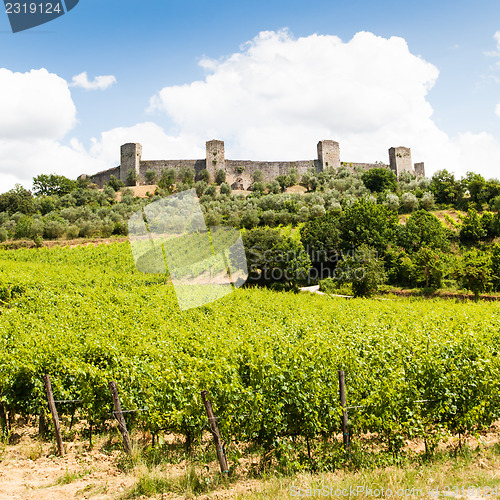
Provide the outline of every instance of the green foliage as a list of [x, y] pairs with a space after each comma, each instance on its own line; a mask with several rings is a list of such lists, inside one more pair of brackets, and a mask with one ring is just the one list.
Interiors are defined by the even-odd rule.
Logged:
[[289, 176], [287, 175], [280, 175], [276, 177], [276, 181], [280, 186], [282, 192], [284, 192], [285, 191], [287, 187], [292, 186], [293, 184]]
[[485, 238], [492, 238], [500, 235], [500, 219], [499, 215], [488, 211], [484, 211], [481, 216], [481, 224], [482, 228], [485, 233]]
[[124, 181], [119, 180], [113, 175], [111, 175], [107, 185], [111, 187], [115, 192], [120, 190], [121, 188], [125, 186], [126, 185], [122, 182]]
[[144, 175], [146, 183], [149, 185], [153, 185], [157, 183], [158, 179], [158, 173], [154, 170], [150, 170], [152, 169], [148, 170], [147, 170]]
[[302, 243], [311, 260], [312, 265], [320, 272], [318, 276], [321, 280], [325, 272], [329, 273], [334, 270], [339, 260], [341, 244], [340, 236], [341, 232], [339, 218], [337, 214], [327, 212], [326, 214], [308, 221], [301, 227], [300, 232]]
[[466, 177], [462, 179], [463, 190], [469, 192], [471, 200], [475, 203], [480, 204], [487, 201], [484, 196], [485, 193], [486, 181], [482, 175], [472, 172], [467, 172]]
[[419, 204], [418, 198], [412, 193], [408, 192], [404, 192], [401, 198], [401, 205], [403, 212], [407, 213], [415, 211], [418, 208]]
[[463, 194], [463, 187], [460, 181], [456, 180], [455, 179], [454, 175], [446, 170], [440, 170], [434, 174], [431, 180], [430, 189], [438, 203], [449, 204], [455, 204], [461, 201]]
[[460, 267], [457, 271], [457, 277], [463, 287], [473, 292], [476, 299], [477, 300], [480, 294], [491, 288], [492, 276], [491, 256], [487, 253], [473, 249], [463, 255]]
[[251, 187], [251, 191], [254, 193], [258, 194], [259, 196], [263, 194], [264, 193], [266, 189], [266, 185], [262, 182], [254, 182]]
[[395, 174], [391, 170], [384, 168], [375, 168], [368, 170], [362, 174], [361, 178], [366, 187], [371, 191], [379, 193], [385, 191], [396, 191], [397, 185], [397, 179]]
[[266, 185], [268, 192], [273, 194], [277, 194], [281, 192], [281, 187], [279, 183], [275, 180], [271, 182]]
[[168, 191], [172, 192], [176, 180], [177, 174], [174, 168], [167, 169], [162, 169], [161, 177], [158, 183], [159, 187]]
[[248, 284], [253, 285], [257, 284], [266, 286], [278, 283], [289, 289], [307, 280], [308, 273], [311, 266], [311, 262], [301, 242], [288, 236], [282, 235], [278, 229], [256, 228], [244, 233], [243, 239], [249, 270]]
[[264, 176], [262, 171], [260, 170], [256, 170], [252, 175], [253, 184], [254, 183], [264, 182]]
[[342, 242], [342, 247], [347, 250], [358, 247], [364, 244], [377, 250], [382, 256], [389, 244], [394, 241], [396, 228], [398, 223], [398, 215], [385, 206], [376, 204], [366, 199], [360, 199], [345, 208], [340, 217], [340, 238]]
[[444, 264], [442, 256], [431, 248], [426, 247], [422, 247], [412, 255], [413, 268], [413, 272], [411, 277], [413, 282], [416, 286], [420, 286], [428, 288], [438, 289], [442, 287], [442, 284], [444, 272]]
[[206, 190], [208, 186], [207, 182], [201, 180], [197, 182], [196, 181], [195, 187], [194, 185], [196, 193], [199, 198], [203, 195], [204, 191]]
[[[47, 406], [42, 374], [50, 373], [55, 399], [81, 399], [81, 417], [92, 420], [96, 431], [111, 423], [108, 381], [116, 379], [124, 409], [148, 409], [128, 416], [128, 425], [152, 432], [162, 429], [196, 440], [207, 425], [200, 390], [208, 390], [224, 438], [277, 449], [276, 459], [289, 463], [295, 441], [323, 437], [331, 453], [331, 443], [341, 431], [337, 370], [345, 369], [348, 405], [363, 407], [350, 412], [350, 431], [354, 441], [360, 433], [370, 433], [382, 447], [397, 455], [406, 439], [436, 439], [481, 431], [500, 418], [500, 356], [500, 304], [420, 300], [350, 300], [286, 293], [257, 288], [241, 289], [215, 303], [184, 312], [178, 308], [173, 287], [164, 283], [164, 276], [142, 275], [135, 269], [128, 243], [72, 248], [0, 250], [0, 398], [7, 412], [34, 416]], [[72, 409], [62, 404], [58, 409], [63, 417]], [[280, 238], [269, 236], [271, 245]]]
[[491, 278], [493, 287], [495, 291], [500, 291], [500, 243], [496, 243], [490, 247], [491, 269]]
[[423, 209], [426, 210], [430, 210], [435, 207], [434, 206], [435, 204], [435, 200], [434, 195], [430, 192], [424, 192], [421, 199], [421, 204]]
[[344, 256], [342, 260], [337, 267], [335, 276], [340, 282], [351, 283], [354, 297], [370, 297], [377, 293], [378, 287], [384, 283], [386, 278], [383, 261], [379, 259], [376, 251], [366, 245], [361, 245], [354, 251], [352, 255]]
[[222, 183], [226, 182], [226, 175], [225, 170], [221, 169], [219, 169], [216, 171], [215, 178], [215, 182], [217, 185], [221, 185]]
[[135, 169], [129, 169], [126, 175], [126, 185], [129, 186], [136, 186], [138, 181], [138, 177]]
[[201, 169], [196, 175], [196, 181], [198, 182], [202, 181], [208, 184], [210, 181], [210, 176], [208, 171], [205, 167], [204, 169]]
[[60, 175], [50, 174], [42, 174], [33, 178], [33, 190], [35, 195], [40, 196], [49, 196], [53, 195], [60, 196], [67, 194], [77, 188], [77, 183], [70, 179]]
[[448, 251], [450, 247], [449, 238], [449, 232], [436, 216], [424, 210], [419, 210], [409, 217], [404, 225], [399, 225], [397, 229], [397, 241], [399, 245], [411, 253], [422, 247], [427, 247], [437, 249], [444, 251]]
[[232, 190], [228, 183], [224, 182], [220, 184], [220, 194], [225, 195], [230, 195]]
[[195, 172], [194, 168], [190, 167], [181, 167], [178, 172], [178, 176], [177, 176], [180, 182], [180, 183], [184, 184], [189, 187], [193, 187], [195, 180]]
[[467, 213], [467, 215], [464, 219], [460, 231], [460, 240], [465, 243], [476, 243], [487, 236], [487, 232], [483, 226], [481, 219], [478, 213], [474, 208], [470, 207]]
[[7, 212], [11, 214], [18, 212], [29, 215], [35, 212], [35, 204], [31, 192], [22, 187], [19, 183], [14, 188], [6, 193], [0, 194], [0, 212]]

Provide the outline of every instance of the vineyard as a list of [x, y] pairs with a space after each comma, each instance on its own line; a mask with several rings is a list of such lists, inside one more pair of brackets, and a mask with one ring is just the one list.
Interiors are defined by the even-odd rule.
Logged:
[[424, 438], [430, 449], [446, 436], [461, 436], [485, 428], [500, 417], [500, 303], [463, 303], [422, 299], [388, 300], [366, 299], [347, 300], [258, 289], [241, 289], [212, 304], [183, 312], [178, 307], [174, 292], [165, 275], [147, 275], [136, 272], [128, 243], [73, 248], [0, 250], [0, 399], [4, 419], [17, 415], [37, 416], [48, 410], [42, 376], [49, 373], [56, 400], [79, 401], [77, 405], [59, 405], [59, 414], [74, 414], [98, 430], [108, 428], [113, 421], [108, 381], [117, 381], [123, 409], [137, 410], [126, 415], [128, 425], [157, 434], [161, 431], [184, 435], [188, 444], [197, 438], [207, 423], [200, 392], [209, 391], [224, 439], [257, 444], [268, 450], [291, 438], [308, 441], [340, 434], [341, 410], [338, 393], [338, 370], [345, 370], [350, 431], [354, 438], [365, 432], [374, 433], [382, 447], [398, 454], [407, 439]]

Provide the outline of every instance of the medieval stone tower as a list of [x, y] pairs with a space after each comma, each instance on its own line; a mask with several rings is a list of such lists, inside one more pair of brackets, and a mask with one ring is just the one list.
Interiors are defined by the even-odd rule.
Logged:
[[317, 147], [318, 159], [320, 163], [322, 171], [328, 168], [333, 168], [337, 169], [341, 166], [340, 157], [340, 150], [339, 143], [335, 141], [331, 140], [324, 140], [318, 142]]
[[214, 182], [217, 170], [222, 170], [226, 175], [226, 180], [234, 190], [245, 190], [251, 188], [254, 174], [259, 171], [264, 182], [271, 182], [280, 176], [286, 176], [292, 171], [298, 174], [299, 178], [312, 171], [320, 172], [324, 170], [344, 167], [353, 172], [361, 172], [374, 168], [390, 168], [398, 177], [404, 172], [408, 172], [419, 177], [425, 177], [425, 168], [423, 163], [412, 164], [411, 152], [410, 148], [402, 147], [393, 147], [389, 149], [389, 165], [379, 163], [366, 163], [346, 162], [340, 160], [340, 147], [338, 142], [331, 140], [322, 140], [317, 143], [317, 158], [308, 160], [278, 161], [231, 160], [225, 157], [224, 141], [218, 140], [208, 140], [206, 144], [206, 155], [204, 159], [154, 160], [142, 160], [142, 144], [134, 143], [128, 143], [121, 146], [121, 165], [89, 176], [100, 188], [114, 176], [126, 183], [130, 170], [135, 171], [137, 184], [145, 184], [146, 175], [148, 171], [153, 171], [159, 179], [164, 169], [174, 169], [178, 171], [185, 169], [192, 169], [197, 176], [206, 168], [210, 182]]
[[225, 154], [224, 141], [218, 140], [211, 140], [206, 142], [206, 168], [209, 174], [211, 183], [215, 180], [216, 171], [220, 169], [226, 171], [225, 158]]
[[120, 179], [121, 181], [126, 182], [127, 175], [130, 170], [134, 170], [138, 179], [140, 175], [140, 166], [142, 154], [142, 145], [138, 143], [128, 143], [121, 146], [121, 156]]
[[413, 168], [412, 160], [411, 155], [411, 149], [404, 147], [391, 147], [389, 150], [389, 156], [390, 166], [391, 170], [395, 173], [398, 178], [402, 172], [408, 172], [414, 174], [415, 172]]

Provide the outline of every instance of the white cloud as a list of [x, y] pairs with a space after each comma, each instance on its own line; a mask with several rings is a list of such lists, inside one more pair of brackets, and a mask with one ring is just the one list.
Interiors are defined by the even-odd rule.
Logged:
[[492, 57], [500, 57], [500, 31], [496, 31], [493, 37], [495, 40], [497, 46], [495, 51], [487, 51], [486, 50], [485, 55]]
[[73, 77], [70, 86], [78, 87], [87, 90], [105, 90], [110, 87], [117, 82], [116, 78], [112, 75], [108, 75], [96, 76], [93, 81], [89, 81], [88, 77], [87, 72], [83, 72]]
[[496, 106], [495, 110], [495, 114], [499, 116], [500, 116], [500, 101]]
[[66, 81], [58, 76], [50, 73], [46, 69], [34, 70], [27, 73], [14, 73], [4, 68], [0, 68], [0, 118], [0, 140], [19, 138], [26, 140], [33, 138], [43, 138], [56, 139], [65, 135], [73, 126], [76, 120], [76, 109], [73, 103]]
[[[223, 139], [226, 143], [226, 157], [233, 159], [313, 159], [316, 155], [316, 142], [324, 138], [340, 141], [342, 159], [346, 161], [387, 162], [389, 146], [411, 146], [413, 162], [424, 161], [428, 175], [444, 167], [460, 175], [471, 169], [487, 177], [499, 177], [500, 143], [492, 134], [467, 132], [451, 137], [434, 123], [428, 95], [438, 77], [438, 70], [434, 65], [411, 53], [404, 39], [398, 37], [384, 38], [362, 31], [345, 43], [336, 36], [313, 35], [296, 39], [286, 31], [261, 33], [235, 53], [221, 60], [204, 59], [200, 64], [206, 71], [205, 79], [182, 85], [162, 88], [151, 100], [150, 110], [166, 114], [172, 122], [175, 132], [169, 133], [152, 121], [105, 131], [93, 141], [89, 151], [75, 139], [68, 142], [67, 137], [77, 117], [67, 81], [43, 69], [21, 74], [0, 69], [0, 86], [4, 91], [0, 96], [0, 192], [12, 187], [14, 178], [29, 185], [34, 174], [56, 172], [73, 178], [82, 173], [90, 174], [119, 164], [119, 146], [126, 142], [142, 142], [144, 159], [204, 158], [204, 143], [210, 139]], [[500, 31], [495, 38], [500, 45]]]
[[[397, 37], [386, 39], [367, 32], [361, 32], [345, 43], [336, 37], [316, 35], [295, 39], [286, 31], [275, 32], [263, 32], [242, 47], [240, 51], [222, 60], [205, 59], [200, 64], [207, 72], [205, 79], [184, 85], [163, 88], [151, 99], [151, 109], [164, 111], [183, 133], [200, 141], [210, 138], [226, 139], [226, 151], [229, 158], [292, 159], [313, 158], [317, 139], [331, 138], [340, 141], [342, 159], [348, 161], [387, 161], [387, 149], [392, 146], [404, 145], [412, 148], [414, 162], [425, 161], [428, 174], [444, 167], [461, 174], [474, 168], [487, 176], [498, 176], [498, 164], [494, 163], [499, 146], [498, 141], [487, 134], [464, 134], [452, 138], [437, 127], [432, 118], [433, 111], [427, 97], [438, 76], [438, 68], [411, 53], [404, 39]], [[484, 162], [471, 161], [475, 146], [482, 147], [480, 154], [491, 160]], [[500, 31], [494, 37], [500, 45]]]
[[60, 142], [73, 127], [76, 121], [76, 110], [66, 81], [58, 76], [43, 69], [22, 73], [15, 73], [0, 67], [0, 133], [0, 193], [10, 189], [18, 181], [27, 186], [31, 185], [32, 177], [41, 173], [56, 172], [73, 178], [89, 169], [107, 168], [107, 164], [98, 159], [92, 158], [73, 140], [68, 147]]
[[130, 127], [126, 127], [116, 128], [102, 133], [100, 139], [92, 138], [92, 146], [90, 152], [93, 156], [110, 165], [118, 165], [120, 160], [119, 155], [121, 145], [129, 142], [141, 143], [143, 147], [143, 158], [152, 160], [157, 159], [195, 159], [204, 158], [205, 153], [204, 144], [200, 142], [198, 137], [190, 137], [183, 134], [176, 136], [168, 136], [160, 126], [152, 122], [146, 122]]

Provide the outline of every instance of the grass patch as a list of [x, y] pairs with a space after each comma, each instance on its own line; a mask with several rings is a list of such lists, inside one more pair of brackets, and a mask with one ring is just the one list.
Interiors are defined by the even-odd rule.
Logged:
[[80, 471], [78, 472], [66, 470], [64, 474], [59, 478], [57, 479], [55, 484], [58, 485], [66, 485], [78, 480], [87, 475], [91, 473], [87, 470]]

